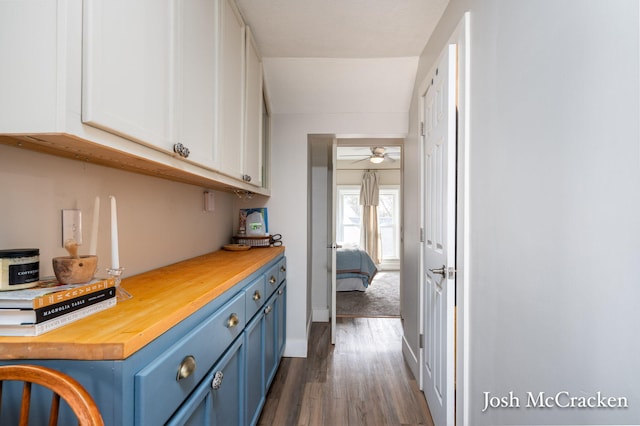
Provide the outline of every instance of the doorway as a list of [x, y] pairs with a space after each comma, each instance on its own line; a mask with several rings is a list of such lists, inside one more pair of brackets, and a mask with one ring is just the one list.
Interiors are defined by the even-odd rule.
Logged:
[[[362, 138], [355, 146], [350, 139], [339, 139], [336, 152], [336, 241], [339, 247], [336, 269], [337, 276], [336, 317], [379, 317], [400, 318], [400, 287], [402, 195], [402, 140], [374, 138], [370, 139]], [[341, 262], [342, 256], [361, 256], [363, 265], [373, 264], [373, 272], [364, 268], [363, 274], [373, 274], [368, 277], [354, 276], [353, 265], [347, 261]], [[374, 196], [376, 206], [365, 207], [367, 190]], [[367, 218], [367, 208], [375, 211], [375, 218]], [[365, 182], [375, 181], [375, 188], [368, 186]]]
[[[336, 215], [334, 211], [337, 206], [333, 192], [336, 187], [333, 183], [338, 179], [333, 177], [337, 172], [337, 147], [364, 148], [364, 152], [371, 156], [371, 146], [392, 147], [403, 147], [404, 135], [375, 138], [344, 136], [326, 134], [308, 135], [309, 171], [309, 221], [310, 227], [308, 231], [309, 239], [308, 254], [309, 252], [310, 302], [313, 322], [335, 322], [335, 316], [332, 312], [336, 305], [335, 298], [337, 292], [333, 290], [332, 279], [335, 275], [332, 272], [332, 258], [336, 250], [331, 248], [337, 240], [331, 228], [336, 225]], [[357, 185], [361, 184], [362, 172], [355, 171], [357, 178]], [[399, 187], [399, 207], [401, 214], [402, 198], [402, 191]], [[348, 164], [361, 159], [364, 164], [367, 159], [359, 158], [346, 160]], [[397, 166], [400, 166], [400, 174], [402, 173], [401, 148]], [[397, 225], [398, 230], [403, 229], [400, 221]], [[400, 244], [403, 237], [399, 234]], [[398, 253], [402, 253], [401, 245]], [[400, 260], [399, 255], [397, 265]]]

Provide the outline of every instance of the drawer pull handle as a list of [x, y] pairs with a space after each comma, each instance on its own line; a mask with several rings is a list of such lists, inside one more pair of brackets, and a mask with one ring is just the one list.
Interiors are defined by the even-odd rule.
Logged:
[[253, 300], [256, 301], [260, 300], [261, 298], [260, 292], [257, 290], [256, 290], [253, 296]]
[[190, 355], [184, 358], [180, 364], [177, 373], [176, 381], [180, 381], [189, 377], [195, 372], [196, 368], [196, 361], [194, 356]]
[[280, 271], [282, 272], [286, 272], [286, 265], [285, 267], [284, 265], [280, 267]]
[[212, 386], [211, 384], [212, 389], [217, 390], [221, 387], [223, 381], [224, 375], [222, 371], [217, 371], [214, 375], [212, 382]]
[[272, 312], [273, 308], [273, 306], [271, 305], [266, 308], [265, 307], [264, 314], [266, 315], [270, 314]]
[[273, 276], [271, 276], [269, 280], [270, 285], [271, 284], [275, 284], [276, 282], [276, 278]]
[[236, 313], [232, 313], [228, 319], [227, 322], [227, 328], [231, 328], [235, 327], [239, 324], [240, 320], [237, 314]]

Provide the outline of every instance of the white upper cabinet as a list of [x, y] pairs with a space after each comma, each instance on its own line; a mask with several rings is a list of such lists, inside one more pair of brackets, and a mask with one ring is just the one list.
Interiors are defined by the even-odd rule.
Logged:
[[65, 39], [78, 28], [58, 24], [58, 21], [67, 18], [65, 11], [59, 11], [56, 2], [46, 1], [4, 1], [0, 2], [0, 25], [2, 36], [0, 36], [0, 59], [2, 63], [0, 74], [0, 133], [11, 134], [21, 134], [29, 132], [54, 132], [64, 127], [64, 113], [59, 111], [65, 108], [66, 92], [65, 94], [67, 65], [65, 61], [68, 49]]
[[247, 182], [257, 186], [263, 186], [263, 129], [262, 125], [263, 115], [263, 83], [262, 62], [253, 38], [247, 26], [246, 37], [246, 68], [245, 101], [245, 124], [244, 145], [243, 149], [244, 155], [244, 175]]
[[235, 178], [242, 179], [244, 170], [243, 161], [244, 109], [245, 65], [245, 26], [238, 11], [231, 0], [218, 0], [220, 5], [218, 71], [219, 87], [218, 98], [219, 104], [217, 145], [220, 162], [219, 167], [221, 172], [226, 173]]
[[219, 169], [215, 147], [217, 122], [216, 109], [217, 84], [216, 73], [216, 19], [218, 15], [216, 9], [216, 0], [176, 0], [177, 43], [175, 67], [176, 81], [175, 125], [176, 131], [176, 141], [188, 149], [190, 153], [188, 159], [204, 166]]
[[[3, 64], [0, 88], [0, 142], [133, 171], [219, 189], [238, 188], [268, 195], [268, 189], [263, 187], [262, 98], [262, 71], [259, 54], [251, 37], [247, 40], [245, 26], [233, 0], [30, 0], [16, 1], [0, 0], [0, 28], [12, 37], [0, 37]], [[178, 143], [190, 152], [187, 157], [174, 151]]]
[[216, 20], [218, 16], [215, 0], [88, 0], [85, 9], [84, 41], [83, 106], [82, 118], [85, 123], [168, 152], [176, 152], [180, 157], [214, 170], [219, 168], [215, 147], [216, 133], [216, 82]]
[[171, 151], [174, 139], [173, 132], [174, 81], [172, 69], [174, 61], [174, 26], [171, 0], [85, 0], [83, 26], [83, 85], [82, 122], [139, 142]]

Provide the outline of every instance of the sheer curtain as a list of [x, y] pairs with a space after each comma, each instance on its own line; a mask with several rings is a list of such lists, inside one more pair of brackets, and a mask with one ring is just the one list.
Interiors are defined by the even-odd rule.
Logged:
[[379, 264], [381, 259], [380, 238], [378, 227], [378, 220], [377, 207], [379, 203], [379, 190], [377, 173], [373, 171], [364, 171], [360, 193], [360, 204], [363, 206], [362, 211], [363, 216], [361, 238], [361, 246], [370, 256], [374, 263]]

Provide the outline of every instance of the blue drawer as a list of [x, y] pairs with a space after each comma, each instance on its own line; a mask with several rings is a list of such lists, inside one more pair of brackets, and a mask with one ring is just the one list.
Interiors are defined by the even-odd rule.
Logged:
[[282, 283], [286, 278], [286, 257], [283, 257], [278, 263], [278, 284]]
[[245, 290], [245, 299], [246, 317], [249, 321], [254, 315], [262, 306], [267, 299], [265, 291], [265, 277], [266, 276], [262, 275], [251, 283]]
[[153, 360], [135, 375], [134, 384], [135, 412], [136, 424], [147, 425], [155, 425], [164, 424], [172, 414], [200, 382], [229, 345], [241, 334], [246, 324], [245, 305], [245, 293], [241, 292], [220, 308], [209, 318], [190, 331], [182, 338]]
[[266, 293], [267, 299], [274, 292], [279, 285], [279, 267], [281, 266], [277, 263], [269, 268], [265, 274], [266, 280]]

